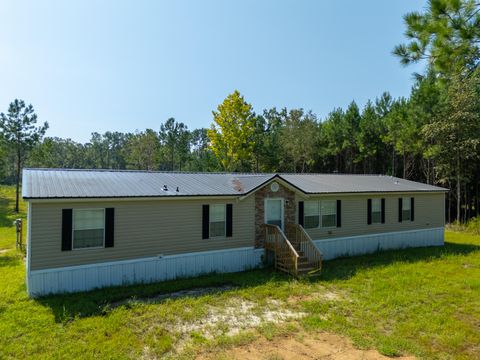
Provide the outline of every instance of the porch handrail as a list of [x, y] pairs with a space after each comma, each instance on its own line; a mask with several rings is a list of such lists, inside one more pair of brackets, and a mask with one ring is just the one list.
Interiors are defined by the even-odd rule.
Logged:
[[316, 271], [321, 270], [322, 267], [323, 255], [319, 249], [314, 245], [313, 241], [309, 235], [301, 225], [292, 223], [290, 224], [286, 224], [286, 229], [288, 236], [292, 243], [294, 243], [300, 251], [303, 251], [305, 255], [308, 259], [315, 267]]
[[299, 254], [279, 226], [271, 224], [263, 224], [265, 231], [265, 250], [274, 250], [275, 254], [275, 268], [282, 267], [283, 270], [295, 276], [298, 276], [298, 262]]

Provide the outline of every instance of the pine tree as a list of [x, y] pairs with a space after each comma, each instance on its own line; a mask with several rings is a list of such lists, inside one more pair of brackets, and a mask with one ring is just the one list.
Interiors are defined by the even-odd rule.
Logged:
[[21, 171], [25, 160], [29, 152], [42, 138], [48, 128], [47, 122], [40, 126], [35, 126], [37, 122], [37, 118], [32, 105], [26, 106], [23, 100], [16, 99], [9, 105], [8, 114], [0, 113], [0, 132], [1, 136], [14, 155], [15, 163], [16, 201], [15, 206], [15, 212], [19, 212], [19, 190], [21, 178]]

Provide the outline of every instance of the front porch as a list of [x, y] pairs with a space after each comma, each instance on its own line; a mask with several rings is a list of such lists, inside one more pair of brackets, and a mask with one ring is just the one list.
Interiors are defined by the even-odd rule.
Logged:
[[297, 209], [296, 205], [295, 190], [281, 181], [273, 181], [257, 191], [255, 195], [256, 248], [263, 248], [265, 252], [265, 259], [272, 259], [276, 270], [285, 272], [295, 277], [319, 274], [322, 266], [322, 255], [302, 226], [297, 223], [296, 218]]
[[273, 253], [274, 266], [276, 270], [285, 272], [295, 277], [306, 276], [319, 275], [321, 270], [323, 257], [321, 252], [317, 248], [310, 237], [301, 225], [297, 224], [285, 224], [286, 233], [278, 225], [268, 224], [263, 224], [264, 232], [265, 236], [264, 240], [265, 258], [268, 258], [269, 251]]

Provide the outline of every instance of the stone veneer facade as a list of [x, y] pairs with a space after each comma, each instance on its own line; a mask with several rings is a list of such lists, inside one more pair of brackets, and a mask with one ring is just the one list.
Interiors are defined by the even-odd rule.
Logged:
[[265, 216], [264, 212], [265, 198], [284, 198], [284, 224], [291, 223], [295, 223], [296, 206], [295, 201], [295, 193], [278, 182], [279, 188], [277, 192], [273, 192], [270, 187], [271, 183], [270, 183], [255, 192], [255, 247], [259, 248], [263, 247], [264, 235], [262, 227], [265, 221]]

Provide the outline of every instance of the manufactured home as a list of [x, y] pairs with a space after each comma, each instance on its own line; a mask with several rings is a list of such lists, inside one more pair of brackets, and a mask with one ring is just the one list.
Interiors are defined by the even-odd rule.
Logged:
[[381, 175], [213, 173], [159, 172], [98, 170], [24, 169], [22, 196], [28, 203], [27, 251], [26, 266], [28, 292], [32, 297], [54, 293], [75, 292], [111, 286], [154, 282], [215, 272], [236, 272], [261, 266], [267, 259], [273, 259], [276, 268], [296, 276], [319, 273], [323, 260], [398, 248], [443, 245], [445, 189], [425, 184]]

